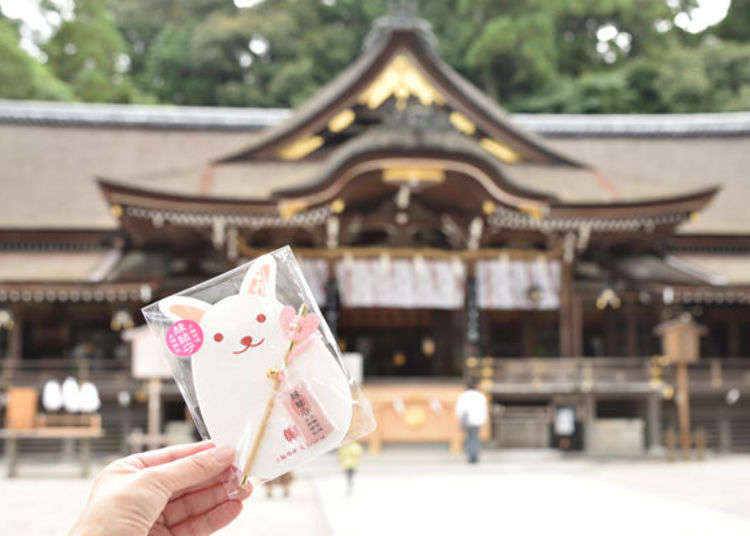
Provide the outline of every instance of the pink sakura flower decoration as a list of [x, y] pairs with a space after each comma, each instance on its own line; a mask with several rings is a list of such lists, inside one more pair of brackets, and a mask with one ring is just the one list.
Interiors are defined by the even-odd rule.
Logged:
[[282, 331], [285, 337], [297, 343], [306, 339], [317, 330], [319, 323], [319, 318], [313, 313], [302, 315], [297, 315], [294, 309], [289, 306], [285, 306], [280, 315], [280, 320]]

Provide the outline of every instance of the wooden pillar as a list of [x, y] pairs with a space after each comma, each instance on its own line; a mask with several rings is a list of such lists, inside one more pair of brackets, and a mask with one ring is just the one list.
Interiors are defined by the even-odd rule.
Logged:
[[626, 357], [635, 357], [639, 355], [638, 348], [638, 335], [637, 328], [638, 324], [637, 311], [637, 303], [633, 297], [628, 297], [625, 302], [626, 328]]
[[18, 454], [18, 441], [17, 437], [11, 436], [5, 440], [7, 463], [7, 478], [13, 478], [17, 476]]
[[719, 450], [723, 453], [729, 453], [731, 450], [731, 426], [728, 409], [726, 407], [722, 407], [720, 414], [718, 426], [719, 432]]
[[22, 358], [22, 324], [23, 320], [20, 313], [19, 308], [15, 307], [11, 310], [14, 320], [14, 324], [9, 334], [8, 358], [15, 362], [19, 362]]
[[573, 290], [573, 282], [574, 266], [572, 262], [566, 262], [564, 259], [561, 264], [561, 270], [559, 316], [559, 352], [561, 357], [569, 357], [574, 355], [573, 340], [573, 333], [574, 329], [573, 318], [574, 309]]
[[647, 416], [648, 438], [648, 445], [649, 451], [655, 453], [661, 451], [662, 419], [661, 396], [658, 392], [653, 392], [648, 395], [647, 402]]
[[536, 355], [536, 348], [537, 344], [536, 339], [536, 332], [535, 317], [533, 311], [525, 313], [521, 312], [522, 348], [523, 357], [532, 357]]
[[690, 448], [691, 444], [690, 433], [689, 391], [687, 363], [681, 362], [677, 364], [676, 377], [676, 382], [677, 386], [676, 393], [676, 400], [678, 413], [679, 433], [679, 439], [683, 457], [687, 460], [690, 456]]
[[326, 300], [323, 312], [325, 319], [334, 337], [338, 336], [338, 322], [340, 305], [338, 285], [335, 272], [332, 266], [329, 272], [329, 277], [325, 286]]
[[473, 264], [469, 264], [467, 268], [465, 311], [466, 309], [465, 321], [464, 358], [475, 356], [479, 356], [481, 353], [480, 343], [481, 339], [481, 324], [480, 311], [478, 307], [476, 280], [474, 268]]
[[2, 383], [10, 383], [15, 372], [20, 364], [22, 357], [22, 324], [23, 320], [18, 307], [12, 307], [10, 311], [14, 321], [13, 326], [8, 334], [7, 354], [2, 365]]
[[583, 357], [583, 302], [582, 297], [575, 292], [573, 288], [572, 329], [572, 352], [575, 357]]
[[741, 336], [740, 325], [738, 319], [734, 318], [730, 320], [728, 327], [728, 357], [733, 358], [741, 356]]
[[611, 308], [607, 308], [602, 311], [603, 315], [604, 324], [605, 354], [609, 356], [621, 355], [620, 349], [618, 348], [617, 341], [617, 330], [616, 317], [617, 313]]
[[596, 399], [594, 393], [588, 393], [584, 395], [584, 409], [583, 413], [584, 423], [584, 450], [588, 452], [591, 450], [591, 444], [592, 428], [596, 419]]

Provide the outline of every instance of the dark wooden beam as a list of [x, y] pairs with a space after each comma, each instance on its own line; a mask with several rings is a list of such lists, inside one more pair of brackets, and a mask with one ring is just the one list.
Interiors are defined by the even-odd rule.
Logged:
[[562, 262], [561, 268], [560, 295], [560, 303], [559, 312], [560, 316], [559, 329], [559, 344], [561, 357], [569, 357], [574, 355], [574, 346], [573, 342], [574, 324], [573, 320], [574, 314], [573, 284], [574, 270], [574, 266], [573, 262]]
[[637, 305], [635, 299], [630, 296], [626, 296], [625, 304], [626, 336], [626, 355], [629, 357], [636, 357], [638, 354], [638, 332], [637, 328], [638, 324]]

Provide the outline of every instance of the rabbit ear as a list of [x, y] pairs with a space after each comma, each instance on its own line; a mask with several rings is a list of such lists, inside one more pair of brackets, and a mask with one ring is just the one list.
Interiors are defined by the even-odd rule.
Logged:
[[250, 266], [241, 283], [239, 295], [253, 295], [275, 299], [276, 291], [276, 273], [277, 269], [275, 260], [270, 254], [266, 254], [255, 260]]
[[209, 303], [193, 298], [185, 296], [173, 296], [164, 299], [159, 302], [159, 307], [163, 313], [174, 321], [183, 320], [192, 320], [199, 323], [205, 313], [211, 306]]

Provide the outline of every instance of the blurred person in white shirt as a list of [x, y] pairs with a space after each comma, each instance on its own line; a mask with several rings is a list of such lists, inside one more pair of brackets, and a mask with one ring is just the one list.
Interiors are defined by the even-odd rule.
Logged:
[[488, 416], [486, 396], [477, 390], [477, 379], [469, 379], [466, 390], [459, 395], [456, 405], [455, 413], [465, 434], [465, 442], [464, 446], [468, 461], [471, 464], [478, 463], [480, 454], [481, 445], [479, 437], [480, 428], [484, 425]]

